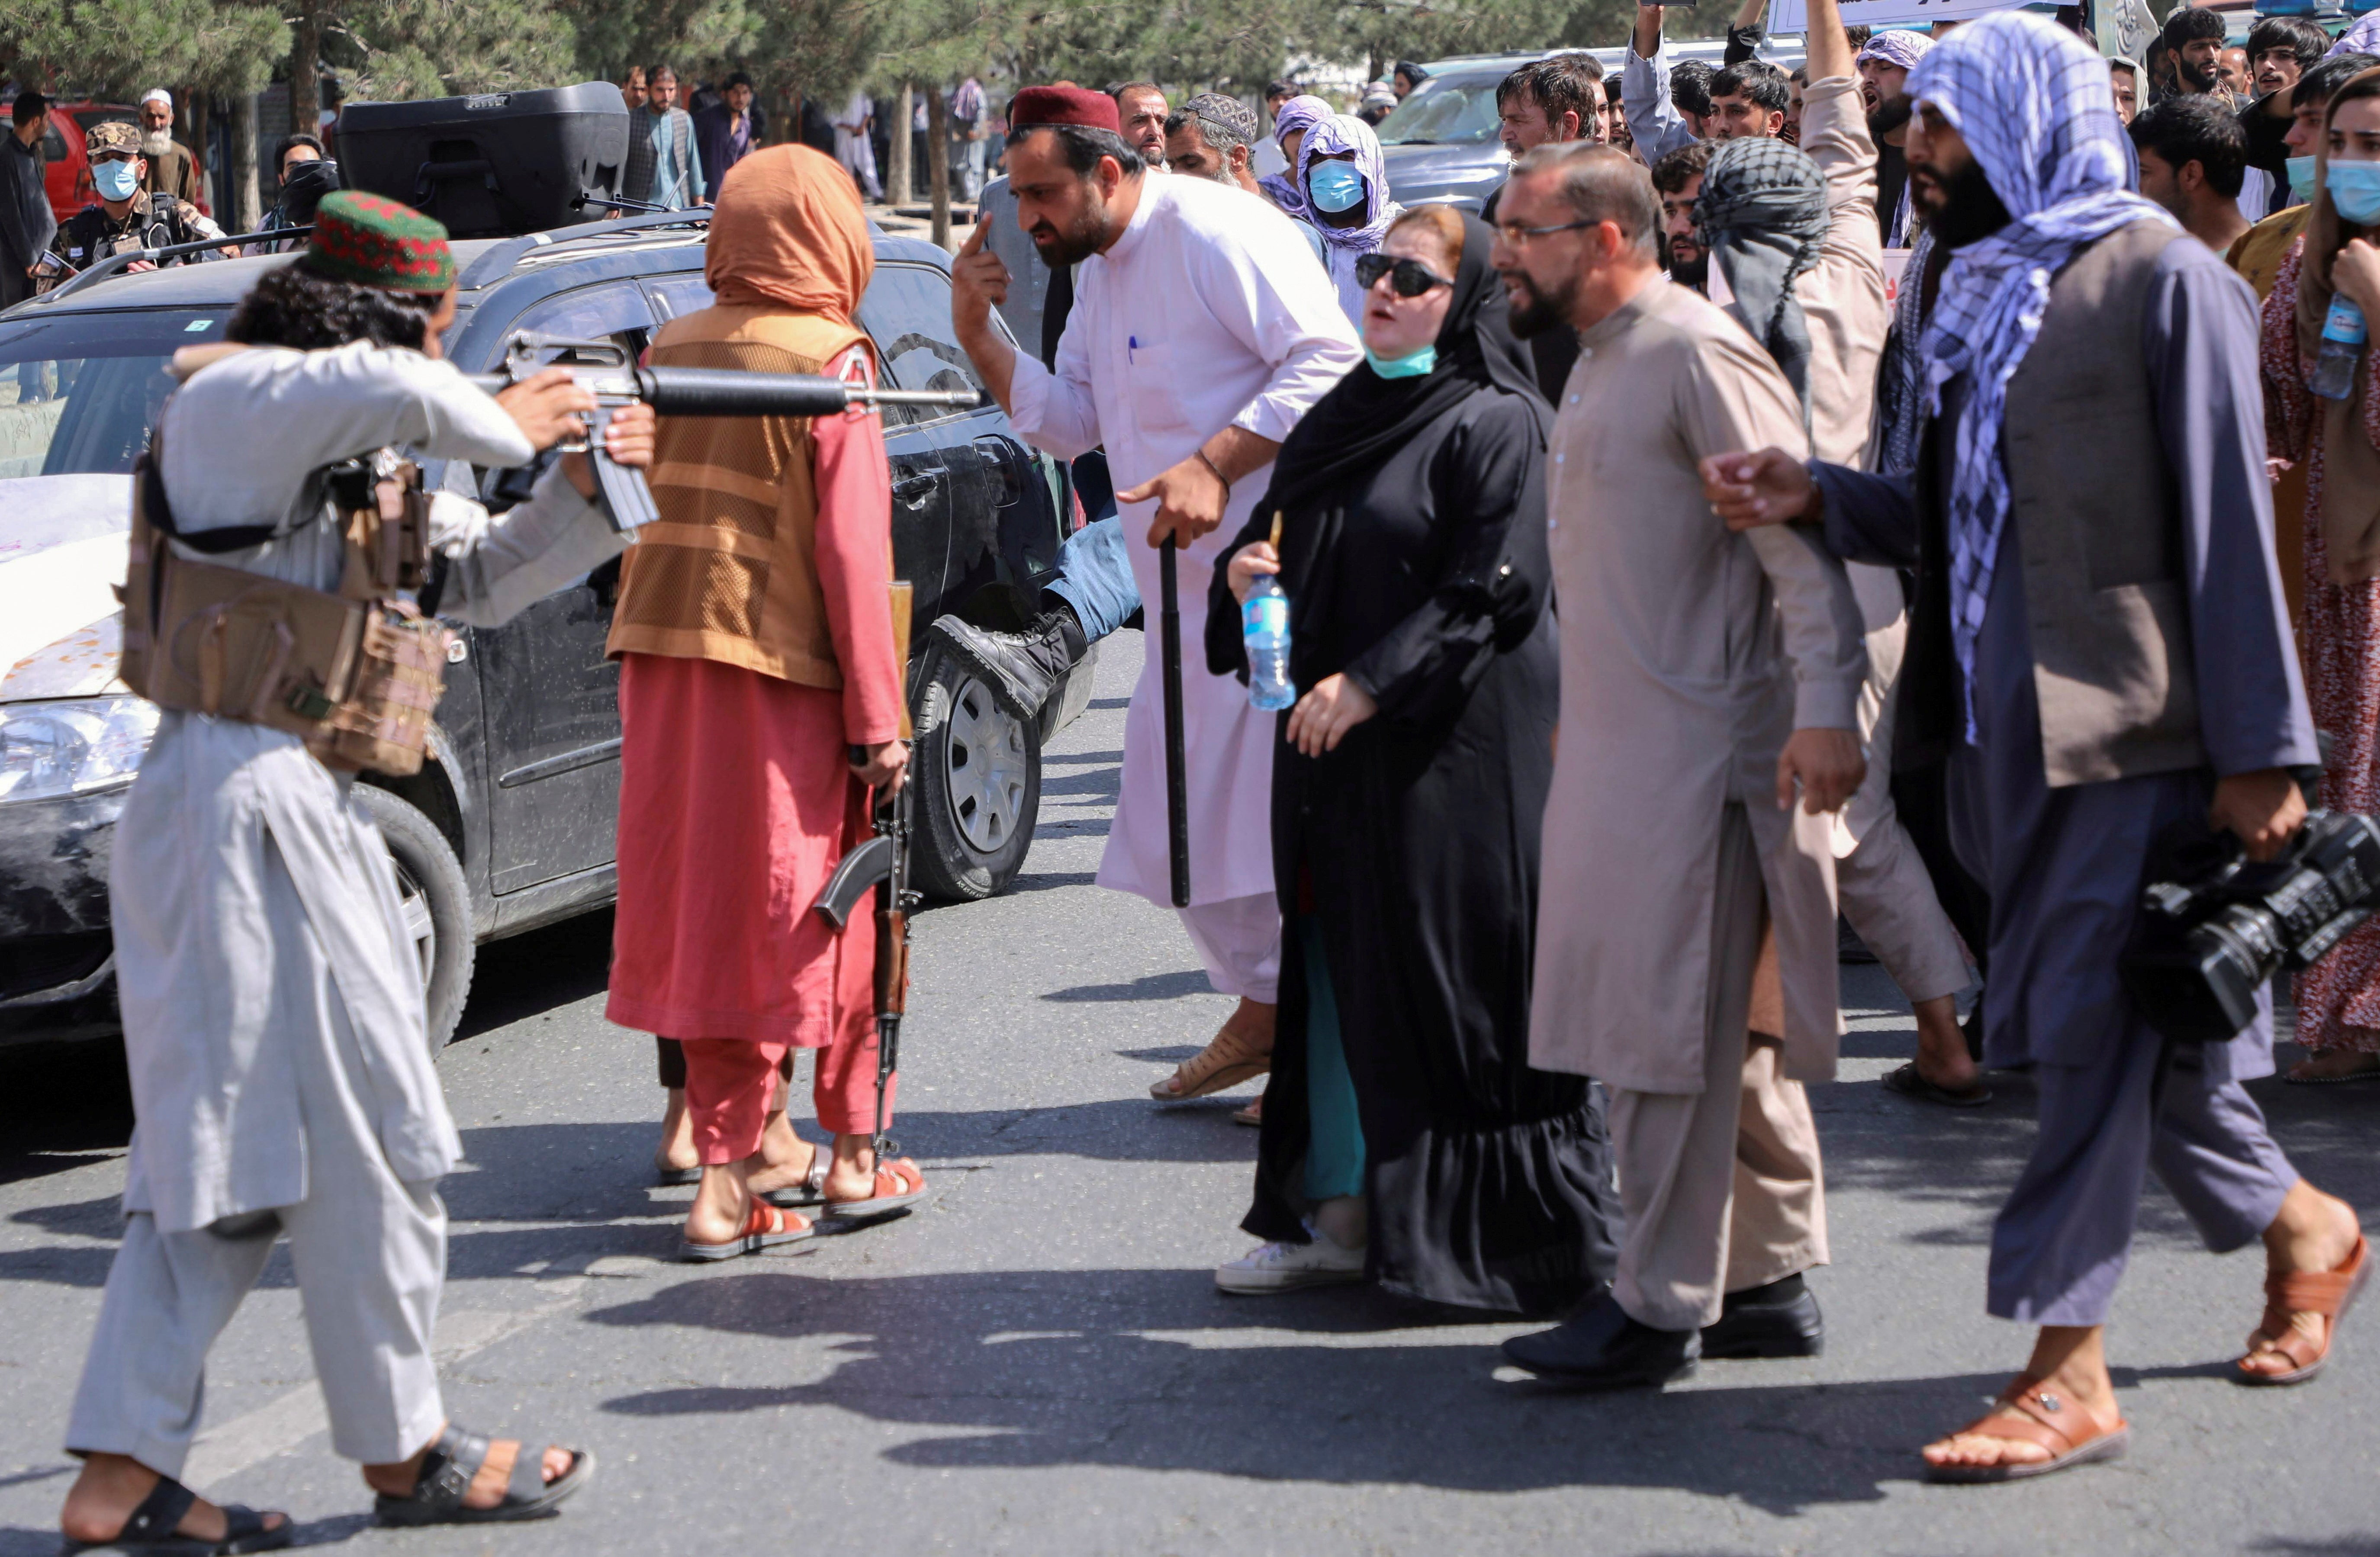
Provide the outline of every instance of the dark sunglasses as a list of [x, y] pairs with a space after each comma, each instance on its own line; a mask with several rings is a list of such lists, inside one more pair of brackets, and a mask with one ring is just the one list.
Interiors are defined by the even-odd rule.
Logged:
[[1397, 296], [1410, 298], [1420, 297], [1435, 286], [1454, 285], [1450, 279], [1438, 274], [1417, 261], [1410, 258], [1398, 258], [1374, 253], [1359, 257], [1354, 263], [1354, 274], [1360, 287], [1368, 292], [1384, 276], [1393, 276], [1392, 288]]

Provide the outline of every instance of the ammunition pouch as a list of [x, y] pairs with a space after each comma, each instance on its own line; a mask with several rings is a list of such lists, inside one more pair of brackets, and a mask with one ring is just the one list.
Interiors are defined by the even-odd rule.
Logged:
[[[120, 674], [133, 691], [165, 708], [246, 721], [296, 735], [326, 767], [404, 776], [420, 770], [434, 709], [441, 695], [450, 635], [396, 591], [421, 588], [428, 566], [427, 503], [417, 469], [386, 453], [327, 471], [322, 482], [327, 508], [345, 519], [345, 554], [338, 591], [320, 590], [179, 554], [153, 446], [136, 471]], [[243, 527], [185, 539], [220, 553], [272, 539], [271, 527]]]

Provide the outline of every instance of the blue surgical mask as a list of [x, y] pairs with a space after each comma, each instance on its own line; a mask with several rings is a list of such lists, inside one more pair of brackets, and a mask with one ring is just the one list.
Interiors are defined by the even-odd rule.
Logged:
[[112, 201], [123, 201], [130, 198], [139, 188], [140, 176], [136, 162], [131, 160], [112, 160], [93, 164], [92, 173], [95, 185], [103, 198]]
[[2359, 226], [2380, 225], [2380, 162], [2332, 162], [2328, 164], [2325, 182], [2335, 206], [2341, 218]]
[[1436, 347], [1432, 344], [1402, 357], [1384, 359], [1366, 346], [1366, 357], [1375, 373], [1381, 378], [1390, 380], [1426, 376], [1433, 371], [1437, 359]]
[[2315, 189], [2315, 156], [2310, 154], [2303, 156], [2291, 156], [2286, 159], [2286, 174], [2290, 201], [2301, 205], [2311, 201]]
[[1325, 213], [1337, 213], [1350, 210], [1362, 203], [1365, 198], [1364, 176], [1349, 162], [1329, 161], [1314, 164], [1307, 176], [1308, 191], [1314, 204]]

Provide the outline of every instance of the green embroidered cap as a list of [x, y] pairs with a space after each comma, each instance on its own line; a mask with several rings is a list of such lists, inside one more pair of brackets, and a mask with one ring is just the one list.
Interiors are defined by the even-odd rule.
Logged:
[[300, 263], [321, 274], [380, 289], [429, 294], [443, 293], [455, 285], [455, 270], [445, 227], [437, 221], [405, 204], [368, 192], [340, 189], [323, 197], [316, 209], [313, 233]]

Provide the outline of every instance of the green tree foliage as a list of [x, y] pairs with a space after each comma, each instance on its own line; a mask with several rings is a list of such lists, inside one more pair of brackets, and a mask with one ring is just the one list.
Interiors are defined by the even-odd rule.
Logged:
[[276, 6], [225, 0], [0, 0], [0, 74], [124, 98], [152, 86], [164, 85], [230, 93], [260, 91], [288, 47], [289, 30]]
[[323, 61], [344, 75], [349, 96], [361, 100], [395, 100], [559, 85], [574, 78], [574, 29], [570, 19], [546, 0], [335, 0], [321, 6]]

